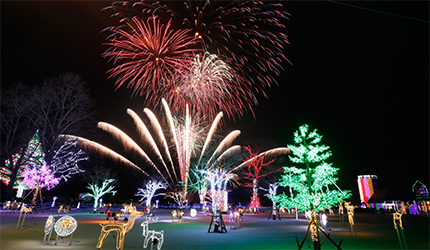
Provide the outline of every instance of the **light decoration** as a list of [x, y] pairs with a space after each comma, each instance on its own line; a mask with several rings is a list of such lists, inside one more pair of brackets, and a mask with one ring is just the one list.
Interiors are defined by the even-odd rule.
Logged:
[[[315, 211], [328, 208], [352, 196], [351, 191], [342, 191], [336, 184], [338, 179], [334, 176], [337, 174], [338, 168], [332, 167], [332, 163], [324, 162], [333, 154], [329, 150], [330, 146], [320, 145], [322, 135], [318, 134], [316, 129], [310, 132], [308, 124], [304, 124], [298, 128], [294, 133], [294, 139], [295, 145], [287, 145], [293, 155], [289, 155], [290, 160], [294, 163], [304, 164], [304, 168], [288, 167], [284, 167], [284, 175], [282, 175], [279, 184], [284, 186], [288, 186], [296, 193], [289, 196], [284, 193], [278, 195], [278, 199], [282, 207], [292, 208], [296, 207], [298, 210], [311, 212], [311, 217], [309, 227], [312, 231], [311, 237], [314, 244], [314, 249], [320, 249], [318, 230], [325, 234], [322, 230], [318, 228], [317, 219], [315, 215]], [[330, 190], [329, 186], [335, 186], [338, 190]], [[303, 238], [302, 246], [305, 240]], [[305, 238], [308, 236], [306, 232]]]
[[106, 194], [111, 193], [113, 194], [111, 195], [115, 195], [116, 191], [114, 190], [115, 186], [111, 184], [115, 182], [115, 179], [105, 179], [103, 182], [101, 187], [99, 187], [97, 183], [90, 184], [86, 187], [91, 190], [91, 193], [87, 193], [81, 197], [83, 198], [88, 196], [94, 198], [94, 203], [93, 208], [96, 209], [98, 208], [98, 202], [101, 197]]
[[50, 163], [51, 169], [52, 167], [52, 172], [66, 181], [73, 175], [76, 174], [86, 172], [78, 166], [78, 162], [84, 161], [88, 159], [88, 157], [84, 157], [85, 153], [82, 149], [77, 150], [75, 149], [77, 145], [77, 140], [73, 138], [66, 138], [65, 140], [58, 150], [54, 150], [54, 154], [52, 159]]
[[[167, 188], [167, 184], [164, 183], [160, 181], [156, 181], [150, 180], [145, 184], [145, 188], [138, 188], [138, 192], [136, 194], [137, 196], [141, 196], [142, 198], [138, 201], [146, 204], [147, 212], [149, 215], [151, 208], [151, 201], [154, 196], [164, 195], [164, 193], [161, 193], [155, 194], [156, 190], [163, 189]], [[158, 206], [158, 201], [157, 204]]]
[[176, 204], [177, 204], [179, 208], [182, 208], [183, 206], [183, 201], [185, 200], [184, 195], [185, 194], [181, 191], [172, 191], [167, 193], [166, 196], [172, 198]]
[[203, 173], [205, 177], [210, 183], [210, 189], [212, 197], [212, 210], [213, 214], [210, 226], [208, 232], [209, 232], [213, 221], [214, 223], [214, 232], [223, 232], [224, 229], [226, 233], [227, 231], [223, 222], [220, 209], [224, 198], [224, 194], [228, 181], [236, 175], [231, 173], [224, 169], [215, 169], [213, 170], [198, 170]]
[[340, 207], [338, 209], [340, 224], [342, 227], [344, 220], [343, 215], [344, 217], [344, 211], [343, 202], [344, 201], [340, 202], [338, 206]]
[[53, 215], [50, 215], [47, 220], [45, 224], [44, 233], [44, 237], [43, 242], [49, 243], [50, 238], [54, 227], [55, 221], [55, 217], [54, 219]]
[[9, 185], [10, 180], [12, 173], [9, 169], [13, 169], [18, 168], [17, 173], [17, 175], [15, 179], [14, 186], [13, 188], [18, 188], [19, 186], [23, 186], [21, 185], [22, 181], [22, 177], [21, 174], [24, 169], [26, 165], [24, 164], [23, 164], [19, 166], [17, 165], [20, 154], [18, 153], [13, 155], [12, 156], [12, 162], [8, 159], [5, 160], [5, 167], [1, 167], [0, 170], [0, 178], [2, 182], [6, 185]]
[[57, 196], [54, 196], [53, 199], [51, 206], [52, 207], [56, 206], [55, 205], [55, 201], [57, 200]]
[[143, 213], [136, 210], [136, 207], [133, 206], [131, 212], [127, 221], [119, 221], [103, 223], [100, 223], [101, 228], [102, 227], [97, 246], [95, 246], [99, 249], [101, 249], [105, 239], [111, 231], [112, 232], [116, 232], [117, 234], [115, 238], [116, 238], [116, 249], [123, 249], [125, 234], [129, 232], [133, 227], [135, 223], [135, 220], [139, 218], [143, 215]]
[[18, 198], [22, 198], [23, 197], [23, 193], [25, 189], [24, 185], [22, 185], [22, 183], [18, 186], [17, 191], [16, 197]]
[[272, 210], [270, 216], [269, 214], [269, 219], [272, 215], [273, 216], [273, 220], [276, 220], [276, 216], [277, 214], [280, 221], [280, 216], [277, 207], [277, 190], [279, 186], [279, 184], [277, 183], [271, 183], [270, 185], [269, 183], [269, 188], [268, 190], [261, 187], [259, 188], [266, 191], [268, 191], [269, 192], [265, 195], [272, 201]]
[[31, 168], [30, 166], [26, 166], [22, 174], [23, 178], [22, 184], [28, 187], [33, 189], [34, 193], [33, 194], [33, 198], [32, 203], [35, 204], [38, 194], [39, 194], [42, 207], [42, 211], [43, 213], [42, 191], [43, 187], [49, 190], [56, 186], [60, 182], [60, 178], [55, 177], [55, 176], [45, 161], [40, 168], [35, 167]]
[[373, 182], [374, 179], [378, 179], [376, 175], [359, 175], [357, 181], [359, 189], [360, 199], [361, 203], [364, 203], [367, 207], [367, 202], [374, 193]]
[[252, 181], [251, 183], [245, 183], [244, 187], [252, 187], [253, 191], [250, 205], [254, 212], [259, 212], [260, 203], [258, 193], [258, 180], [272, 173], [283, 170], [280, 168], [270, 172], [262, 173], [262, 168], [266, 166], [271, 164], [274, 160], [269, 161], [264, 163], [265, 159], [264, 155], [261, 157], [257, 157], [256, 158], [257, 154], [252, 152], [250, 146], [245, 146], [246, 151], [248, 151], [249, 155], [243, 162], [247, 162], [246, 166], [248, 166], [248, 171], [243, 173], [243, 178]]
[[402, 223], [402, 215], [407, 212], [406, 211], [407, 207], [406, 206], [402, 204], [398, 210], [394, 213], [393, 214], [393, 220], [394, 226], [396, 230], [398, 239], [401, 247], [401, 249], [407, 249], [407, 245], [405, 239], [405, 237], [403, 231], [404, 229]]
[[71, 206], [69, 205], [60, 205], [58, 211], [58, 213], [64, 213], [68, 214], [71, 210]]
[[149, 230], [149, 224], [151, 223], [155, 223], [158, 221], [158, 217], [152, 217], [151, 215], [147, 215], [149, 216], [146, 216], [146, 220], [140, 225], [143, 227], [143, 234], [142, 234], [145, 239], [144, 240], [143, 248], [146, 249], [148, 245], [149, 241], [151, 245], [151, 250], [153, 245], [157, 245], [157, 249], [160, 250], [164, 241], [164, 230], [158, 231], [153, 230]]
[[[26, 215], [28, 212], [32, 212], [33, 208], [34, 208], [33, 206], [27, 207], [25, 203], [24, 202], [21, 206], [19, 219], [18, 220], [16, 229], [18, 229], [18, 228], [21, 221], [21, 226], [20, 229], [22, 229], [26, 216]], [[21, 219], [22, 213], [24, 213], [24, 217], [22, 218], [22, 222]]]
[[[30, 140], [25, 148], [21, 149], [19, 153], [12, 155], [11, 160], [7, 159], [5, 162], [5, 167], [1, 167], [1, 178], [4, 183], [8, 186], [12, 176], [13, 182], [14, 182], [13, 187], [16, 188], [21, 185], [24, 185], [25, 189], [30, 189], [35, 187], [29, 187], [22, 183], [23, 178], [22, 173], [27, 169], [33, 169], [40, 168], [45, 161], [44, 159], [45, 155], [40, 140], [39, 132], [37, 131]], [[16, 171], [16, 175], [13, 179], [13, 173], [11, 173]]]
[[323, 228], [326, 228], [327, 224], [328, 221], [327, 216], [324, 212], [322, 215], [321, 213], [321, 223]]
[[348, 218], [351, 229], [351, 233], [353, 233], [354, 232], [356, 236], [355, 226], [354, 213], [354, 206], [349, 203], [351, 202], [344, 202], [345, 206], [345, 207], [347, 210]]
[[73, 234], [77, 227], [77, 221], [72, 217], [68, 215], [62, 217], [55, 223], [54, 228], [55, 231], [57, 235], [55, 242], [55, 246], [57, 243], [58, 237], [66, 237], [70, 235], [71, 235], [69, 245], [71, 245], [73, 237]]
[[23, 184], [31, 188], [35, 188], [37, 187], [41, 188], [45, 188], [49, 190], [56, 186], [59, 182], [61, 178], [56, 178], [49, 167], [45, 161], [40, 168], [34, 168], [26, 167], [23, 172], [22, 174], [23, 178]]
[[240, 227], [240, 212], [236, 210], [234, 211], [230, 211], [229, 216], [230, 225], [230, 229], [234, 228], [235, 229], [239, 229]]
[[177, 210], [172, 210], [171, 214], [172, 220], [172, 222], [176, 222], [177, 216], [178, 218]]
[[191, 209], [190, 211], [190, 215], [192, 218], [196, 217], [197, 213], [197, 210], [195, 209]]

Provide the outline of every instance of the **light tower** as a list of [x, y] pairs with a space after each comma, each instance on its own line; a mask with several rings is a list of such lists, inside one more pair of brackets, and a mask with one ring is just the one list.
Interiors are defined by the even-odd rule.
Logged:
[[374, 193], [374, 185], [373, 180], [378, 178], [377, 177], [376, 175], [359, 175], [357, 181], [359, 189], [361, 203], [365, 203], [367, 207], [367, 202]]

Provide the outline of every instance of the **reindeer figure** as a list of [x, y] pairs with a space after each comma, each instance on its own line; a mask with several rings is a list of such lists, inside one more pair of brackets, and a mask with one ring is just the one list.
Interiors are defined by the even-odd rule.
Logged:
[[14, 201], [11, 206], [11, 210], [10, 213], [15, 213], [13, 212], [18, 211], [18, 207], [19, 209], [20, 203], [15, 201]]
[[101, 232], [97, 246], [98, 249], [101, 249], [103, 244], [104, 240], [110, 232], [114, 231], [117, 232], [116, 241], [116, 249], [123, 249], [125, 234], [126, 233], [130, 231], [133, 227], [135, 223], [135, 220], [143, 215], [143, 213], [136, 210], [136, 207], [133, 206], [128, 220], [126, 221], [108, 222], [100, 223], [101, 228], [102, 226]]
[[158, 221], [158, 217], [152, 217], [152, 215], [150, 215], [146, 217], [146, 221], [142, 222], [141, 226], [143, 227], [143, 236], [145, 237], [144, 242], [143, 248], [146, 249], [148, 245], [149, 242], [152, 242], [149, 244], [157, 244], [157, 249], [160, 250], [162, 246], [164, 239], [164, 230], [158, 231], [153, 230], [149, 230], [149, 223], [154, 223]]
[[172, 222], [176, 222], [177, 218], [178, 215], [176, 210], [174, 210], [171, 212]]
[[58, 210], [58, 214], [63, 213], [68, 214], [71, 210], [71, 209], [70, 205], [60, 205], [59, 209]]

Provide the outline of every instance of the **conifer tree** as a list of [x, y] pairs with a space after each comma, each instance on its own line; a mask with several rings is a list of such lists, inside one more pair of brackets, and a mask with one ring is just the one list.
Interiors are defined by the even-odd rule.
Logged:
[[317, 134], [317, 128], [311, 132], [306, 124], [299, 127], [299, 130], [294, 132], [294, 145], [286, 145], [291, 151], [289, 157], [292, 162], [301, 165], [301, 168], [295, 167], [283, 167], [285, 173], [281, 177], [279, 184], [283, 186], [288, 186], [292, 192], [288, 195], [284, 193], [277, 196], [281, 206], [288, 208], [296, 208], [301, 211], [311, 211], [310, 225], [312, 229], [312, 240], [314, 241], [315, 249], [319, 249], [318, 232], [315, 211], [319, 211], [322, 209], [327, 209], [334, 205], [338, 204], [351, 196], [351, 191], [344, 191], [340, 190], [336, 183], [338, 179], [336, 175], [339, 169], [332, 166], [332, 163], [325, 162], [332, 154], [328, 146], [321, 144], [322, 135]]

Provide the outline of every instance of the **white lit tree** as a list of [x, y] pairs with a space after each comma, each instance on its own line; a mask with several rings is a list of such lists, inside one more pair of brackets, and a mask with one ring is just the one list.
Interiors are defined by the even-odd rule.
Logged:
[[259, 188], [261, 189], [268, 192], [266, 195], [272, 202], [272, 214], [274, 217], [275, 218], [277, 211], [277, 190], [279, 186], [279, 184], [277, 183], [271, 183], [269, 184], [269, 188], [268, 190], [261, 187]]
[[[289, 208], [296, 207], [302, 211], [311, 211], [310, 226], [312, 230], [311, 238], [314, 243], [314, 248], [319, 250], [320, 246], [318, 236], [318, 227], [315, 212], [321, 209], [327, 209], [332, 206], [335, 205], [351, 196], [351, 191], [342, 191], [336, 184], [338, 178], [334, 176], [337, 174], [338, 168], [332, 167], [332, 163], [325, 162], [332, 154], [328, 146], [320, 144], [322, 136], [317, 133], [317, 128], [310, 132], [309, 126], [305, 124], [299, 127], [299, 130], [294, 132], [294, 145], [287, 145], [293, 154], [288, 156], [292, 162], [304, 165], [304, 168], [288, 167], [284, 167], [284, 175], [282, 175], [279, 184], [284, 186], [288, 186], [292, 189], [294, 194], [287, 195], [283, 193], [277, 196], [281, 206]], [[335, 186], [337, 189], [330, 190], [330, 186]]]
[[158, 181], [150, 180], [145, 184], [145, 188], [138, 188], [138, 192], [136, 194], [137, 196], [141, 196], [142, 198], [138, 201], [142, 203], [142, 204], [145, 203], [147, 210], [148, 214], [150, 213], [151, 209], [151, 202], [153, 197], [155, 196], [164, 195], [164, 193], [161, 193], [155, 194], [156, 191], [160, 189], [166, 189], [168, 185], [162, 182], [163, 181]]
[[212, 170], [198, 170], [205, 175], [205, 179], [209, 180], [211, 198], [212, 200], [212, 205], [213, 219], [215, 227], [214, 231], [217, 232], [219, 231], [219, 228], [222, 224], [221, 220], [220, 211], [224, 196], [224, 192], [226, 192], [227, 183], [231, 179], [236, 175], [231, 173], [224, 169], [220, 168]]
[[58, 150], [54, 150], [54, 154], [51, 163], [52, 172], [66, 181], [73, 175], [84, 172], [86, 171], [82, 169], [78, 166], [79, 161], [83, 161], [88, 159], [88, 157], [84, 157], [85, 153], [82, 149], [76, 150], [77, 140], [72, 138], [67, 138], [59, 148]]
[[116, 188], [115, 187], [114, 185], [115, 179], [105, 179], [103, 182], [101, 187], [96, 183], [89, 184], [87, 187], [91, 192], [92, 193], [87, 193], [82, 197], [86, 197], [88, 196], [94, 198], [94, 209], [97, 209], [99, 200], [103, 195], [110, 193], [112, 193], [112, 195], [115, 195], [116, 191], [112, 189]]

